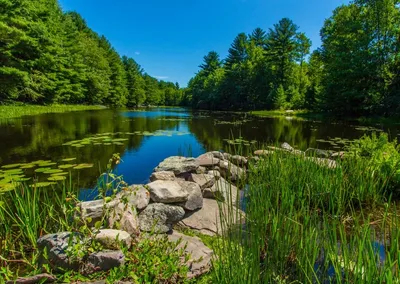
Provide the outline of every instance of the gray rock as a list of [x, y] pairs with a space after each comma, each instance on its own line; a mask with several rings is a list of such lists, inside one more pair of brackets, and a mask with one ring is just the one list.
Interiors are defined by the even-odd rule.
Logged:
[[188, 198], [188, 194], [181, 186], [177, 181], [166, 181], [158, 180], [148, 184], [150, 194], [152, 201], [162, 203], [174, 203], [187, 201]]
[[119, 249], [122, 243], [122, 245], [126, 245], [129, 249], [132, 243], [132, 239], [129, 233], [121, 230], [109, 229], [102, 229], [104, 230], [100, 230], [95, 236], [94, 239], [103, 245], [105, 248], [110, 249]]
[[246, 177], [246, 171], [239, 167], [229, 162], [225, 161], [220, 161], [219, 166], [221, 174], [223, 177], [232, 181], [236, 181], [242, 179]]
[[86, 267], [86, 273], [89, 274], [98, 271], [107, 271], [113, 268], [118, 267], [124, 265], [125, 261], [125, 257], [122, 251], [120, 250], [106, 250], [104, 251], [96, 252], [89, 255], [87, 260]]
[[222, 153], [218, 151], [213, 151], [211, 152], [214, 157], [220, 159], [220, 160], [224, 160], [224, 156], [223, 153]]
[[202, 166], [199, 166], [199, 167], [196, 171], [197, 174], [203, 174], [207, 173], [207, 168]]
[[[217, 234], [221, 234], [222, 230], [222, 225], [227, 226], [226, 222], [221, 222], [220, 216], [221, 216], [220, 208], [222, 208], [224, 216], [229, 212], [228, 208], [233, 209], [238, 211], [238, 214], [233, 214], [233, 218], [231, 219], [231, 223], [236, 224], [243, 223], [245, 214], [241, 210], [231, 206], [227, 206], [223, 204], [219, 205], [217, 201], [212, 199], [203, 199], [203, 206], [200, 210], [192, 212], [188, 212], [183, 220], [178, 225], [189, 228], [203, 234], [213, 236]], [[235, 218], [239, 216], [240, 219]], [[226, 228], [224, 226], [224, 231]]]
[[231, 156], [231, 158], [229, 160], [234, 164], [240, 167], [246, 167], [248, 163], [248, 161], [245, 157], [238, 155], [233, 155], [235, 156]]
[[[104, 213], [104, 201], [102, 200], [96, 200], [94, 201], [82, 202], [79, 204], [80, 208], [81, 216], [82, 220], [86, 222], [90, 225], [94, 225], [97, 221], [101, 221]], [[88, 222], [89, 218], [90, 220], [91, 218], [91, 222]]]
[[156, 167], [154, 171], [156, 172], [165, 171], [170, 171], [174, 172], [175, 175], [178, 175], [190, 172], [195, 172], [199, 166], [199, 165], [196, 159], [192, 158], [188, 158], [177, 156], [174, 156], [167, 158]]
[[134, 207], [139, 210], [143, 210], [149, 204], [150, 198], [150, 194], [148, 190], [142, 185], [130, 185], [127, 190], [122, 191], [117, 194], [116, 198], [118, 201], [116, 205], [121, 202], [129, 205]]
[[221, 177], [221, 172], [220, 174], [219, 170], [213, 169], [215, 170], [211, 170], [206, 173], [209, 175], [213, 175], [216, 181], [217, 180]]
[[119, 229], [127, 232], [131, 235], [135, 235], [139, 234], [139, 227], [137, 211], [133, 206], [128, 203], [126, 204], [121, 202], [116, 206], [110, 210], [109, 215], [108, 222], [109, 228], [114, 229]]
[[180, 241], [179, 246], [178, 244], [177, 249], [184, 249], [186, 254], [191, 257], [184, 263], [189, 267], [189, 271], [186, 276], [190, 279], [200, 276], [206, 273], [210, 270], [211, 266], [211, 261], [214, 253], [213, 250], [204, 245], [204, 243], [197, 237], [191, 237], [174, 231], [172, 234], [168, 235], [169, 241], [175, 243]]
[[141, 212], [139, 216], [139, 224], [142, 231], [148, 232], [152, 232], [153, 230], [158, 233], [166, 233], [172, 229], [172, 225], [182, 220], [185, 214], [185, 211], [182, 207], [178, 206], [169, 205], [161, 203], [152, 203]]
[[176, 179], [174, 172], [170, 171], [161, 171], [157, 172], [153, 172], [151, 176], [150, 177], [150, 181], [163, 180], [165, 181], [166, 180], [172, 181]]
[[215, 182], [215, 178], [214, 175], [206, 174], [191, 174], [191, 175], [188, 180], [194, 182], [199, 185], [201, 189], [203, 189], [208, 188], [213, 186]]
[[330, 158], [333, 159], [343, 159], [346, 153], [347, 152], [341, 151], [339, 152], [335, 152], [331, 154]]
[[200, 166], [205, 167], [211, 167], [218, 164], [220, 161], [220, 159], [216, 158], [213, 154], [209, 152], [199, 156], [199, 157], [196, 158], [196, 160]]
[[203, 191], [203, 196], [204, 198], [217, 199], [221, 201], [231, 201], [235, 205], [238, 199], [238, 191], [237, 187], [231, 184], [223, 178], [221, 178], [210, 188], [208, 188]]
[[291, 146], [286, 142], [285, 142], [281, 144], [281, 148], [287, 151], [291, 152], [295, 149]]
[[[79, 268], [80, 259], [72, 259], [67, 255], [67, 251], [69, 244], [74, 245], [80, 243], [83, 239], [82, 235], [76, 233], [66, 232], [59, 232], [61, 233], [49, 234], [41, 237], [37, 241], [38, 248], [40, 252], [39, 263], [40, 265], [44, 264], [48, 264], [57, 271], [60, 269], [78, 270]], [[47, 254], [47, 259], [43, 256]], [[46, 249], [47, 253], [44, 252]]]
[[202, 191], [199, 185], [193, 182], [187, 181], [178, 181], [178, 182], [185, 191], [189, 194], [188, 197], [187, 201], [181, 204], [180, 204], [184, 209], [192, 211], [198, 209], [200, 209], [203, 205], [203, 200]]
[[7, 284], [27, 284], [46, 283], [54, 283], [57, 279], [55, 276], [45, 273], [41, 274], [39, 274], [34, 276], [26, 277], [20, 277], [15, 280], [4, 282]]
[[223, 156], [225, 160], [230, 160], [232, 156], [231, 154], [225, 152], [224, 154], [223, 152]]
[[268, 150], [256, 150], [254, 153], [255, 156], [266, 156], [270, 155], [274, 153], [274, 151]]

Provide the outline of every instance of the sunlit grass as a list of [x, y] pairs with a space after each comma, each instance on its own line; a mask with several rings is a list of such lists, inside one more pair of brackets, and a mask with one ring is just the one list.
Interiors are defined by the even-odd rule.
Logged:
[[31, 115], [35, 115], [47, 113], [59, 113], [75, 111], [93, 110], [104, 109], [104, 106], [98, 106], [76, 105], [60, 105], [50, 105], [44, 106], [36, 105], [0, 106], [0, 119], [16, 118], [19, 117]]

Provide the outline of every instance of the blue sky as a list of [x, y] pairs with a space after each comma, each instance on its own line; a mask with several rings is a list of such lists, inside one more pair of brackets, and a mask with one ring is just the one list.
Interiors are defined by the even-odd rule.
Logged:
[[254, 28], [259, 27], [267, 30], [284, 17], [290, 17], [313, 42], [313, 48], [317, 48], [320, 44], [319, 32], [326, 18], [331, 16], [333, 9], [342, 4], [347, 4], [350, 0], [174, 0], [170, 1], [154, 0], [59, 0], [63, 9], [77, 11], [84, 17], [90, 27], [99, 34], [104, 34], [120, 54], [132, 57], [151, 75], [160, 79], [177, 82], [182, 86], [186, 86], [187, 82], [198, 70], [203, 58], [209, 51], [214, 50], [220, 54], [221, 58], [225, 58], [229, 47], [236, 35], [241, 32], [251, 33]]

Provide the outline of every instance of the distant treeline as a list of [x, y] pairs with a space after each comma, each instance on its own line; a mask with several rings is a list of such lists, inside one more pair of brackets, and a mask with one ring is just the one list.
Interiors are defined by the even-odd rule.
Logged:
[[222, 61], [216, 52], [212, 51], [204, 57], [204, 61], [195, 77], [191, 79], [184, 95], [186, 103], [196, 108], [253, 110], [258, 109], [306, 109], [343, 115], [400, 115], [400, 0], [354, 0], [350, 4], [341, 6], [334, 10], [332, 16], [326, 20], [321, 31], [322, 46], [310, 54], [311, 41], [290, 19], [284, 18], [266, 32], [259, 27], [250, 35], [241, 33], [234, 39], [226, 59]]
[[146, 74], [140, 66], [131, 58], [120, 56], [104, 36], [100, 36], [89, 28], [82, 17], [76, 12], [62, 12], [57, 0], [0, 0], [0, 104], [19, 102], [42, 104], [56, 103], [77, 104], [98, 104], [114, 106], [163, 105], [179, 105], [181, 100], [181, 91], [178, 84], [160, 81]]

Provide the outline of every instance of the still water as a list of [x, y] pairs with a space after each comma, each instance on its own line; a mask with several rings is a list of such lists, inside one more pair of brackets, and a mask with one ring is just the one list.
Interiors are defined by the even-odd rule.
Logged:
[[[228, 113], [196, 112], [181, 108], [156, 108], [138, 111], [103, 110], [40, 115], [0, 121], [0, 166], [18, 163], [27, 164], [40, 160], [50, 169], [56, 169], [64, 158], [75, 159], [72, 164], [94, 164], [91, 168], [79, 169], [79, 179], [73, 179], [76, 186], [82, 189], [93, 188], [100, 174], [105, 170], [108, 161], [114, 153], [119, 153], [123, 161], [114, 170], [119, 175], [123, 175], [125, 181], [129, 184], [145, 183], [153, 170], [164, 158], [175, 155], [197, 156], [209, 150], [218, 150], [227, 151], [233, 147], [241, 147], [244, 151], [256, 149], [262, 143], [272, 144], [286, 142], [303, 151], [310, 147], [323, 149], [340, 150], [350, 141], [370, 132], [383, 130], [389, 132], [392, 137], [397, 137], [400, 127], [395, 125], [387, 126], [382, 125], [362, 126], [354, 122], [334, 122], [315, 120], [300, 120], [289, 117], [269, 118], [254, 117], [247, 114]], [[44, 181], [49, 177], [43, 174], [35, 173], [35, 180]], [[78, 171], [71, 170], [74, 176]]]

